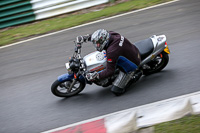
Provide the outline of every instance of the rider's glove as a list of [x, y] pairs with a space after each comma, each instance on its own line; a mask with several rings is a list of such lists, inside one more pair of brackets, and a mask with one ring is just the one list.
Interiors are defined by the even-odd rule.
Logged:
[[81, 43], [86, 42], [91, 40], [91, 35], [88, 34], [83, 36], [78, 36], [76, 37], [76, 41], [77, 43]]
[[84, 42], [91, 41], [91, 36], [92, 35], [88, 34], [83, 36]]
[[96, 72], [92, 72], [94, 73], [87, 73], [86, 76], [87, 80], [90, 81], [94, 81], [95, 79], [99, 79], [99, 74]]
[[76, 42], [79, 44], [83, 43], [84, 41], [84, 40], [83, 36], [77, 36], [76, 38]]

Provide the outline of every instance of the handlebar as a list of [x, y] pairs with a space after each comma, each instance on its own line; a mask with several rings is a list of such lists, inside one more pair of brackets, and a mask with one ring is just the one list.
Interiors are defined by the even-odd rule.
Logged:
[[74, 53], [72, 59], [70, 59], [69, 64], [70, 62], [70, 67], [76, 74], [77, 72], [78, 74], [79, 70], [84, 70], [85, 69], [85, 65], [82, 56], [81, 58], [81, 53], [82, 43], [78, 43], [74, 41], [75, 45], [75, 48]]
[[81, 53], [82, 43], [78, 43], [74, 41], [75, 45], [75, 48], [73, 57], [76, 58], [80, 59], [81, 57]]

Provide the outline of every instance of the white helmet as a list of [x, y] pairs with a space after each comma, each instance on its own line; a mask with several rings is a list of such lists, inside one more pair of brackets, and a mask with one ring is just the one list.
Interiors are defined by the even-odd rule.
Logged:
[[100, 29], [96, 31], [92, 34], [91, 38], [91, 42], [92, 41], [96, 49], [101, 52], [104, 48], [108, 42], [109, 40], [109, 34], [106, 30], [102, 29]]

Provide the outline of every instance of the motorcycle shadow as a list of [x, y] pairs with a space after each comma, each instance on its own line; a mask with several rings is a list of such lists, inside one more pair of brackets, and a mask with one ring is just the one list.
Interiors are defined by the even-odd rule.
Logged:
[[126, 89], [126, 94], [127, 92], [130, 93], [138, 93], [136, 92], [141, 91], [145, 89], [145, 90], [152, 87], [157, 87], [157, 85], [164, 84], [166, 83], [167, 79], [171, 79], [175, 78], [176, 75], [175, 75], [173, 70], [162, 70], [164, 71], [160, 71], [160, 72], [149, 75], [144, 75], [135, 83], [134, 83], [127, 88]]
[[86, 87], [82, 92], [77, 95], [71, 97], [67, 97], [61, 98], [57, 101], [60, 103], [66, 103], [70, 102], [77, 103], [75, 102], [79, 103], [84, 102], [82, 103], [89, 102], [92, 100], [99, 100], [103, 98], [106, 99], [104, 98], [108, 98], [112, 97], [113, 94], [110, 92], [111, 86], [107, 87], [101, 87], [94, 85], [91, 87], [90, 85], [86, 85]]
[[127, 88], [125, 93], [119, 96], [114, 95], [111, 91], [112, 86], [104, 87], [93, 85], [92, 86], [88, 85], [86, 87], [82, 92], [75, 96], [63, 98], [59, 98], [61, 99], [57, 102], [63, 103], [62, 102], [66, 103], [70, 102], [77, 103], [82, 103], [88, 102], [91, 100], [98, 100], [103, 99], [101, 98], [107, 99], [115, 97], [120, 97], [126, 95], [132, 95], [133, 93], [136, 94], [143, 91], [147, 90], [148, 88], [151, 89], [151, 87], [159, 87], [157, 86], [166, 82], [166, 76], [168, 79], [172, 79], [175, 77], [174, 72], [173, 70], [163, 70], [163, 71], [146, 76], [142, 76], [137, 82], [132, 84]]

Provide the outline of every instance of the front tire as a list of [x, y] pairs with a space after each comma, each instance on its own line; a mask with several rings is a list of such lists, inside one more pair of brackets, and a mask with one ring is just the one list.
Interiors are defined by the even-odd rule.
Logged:
[[77, 80], [71, 91], [68, 90], [70, 85], [71, 85], [72, 81], [65, 81], [61, 82], [57, 80], [52, 84], [51, 88], [51, 92], [56, 96], [61, 97], [70, 97], [78, 94], [84, 89], [86, 84], [83, 82], [81, 82]]
[[160, 71], [165, 68], [169, 61], [169, 57], [168, 54], [163, 51], [164, 52], [162, 52], [158, 55], [155, 57], [155, 59], [150, 62], [146, 64], [145, 64], [147, 68], [143, 69], [143, 74], [145, 75], [149, 75]]

